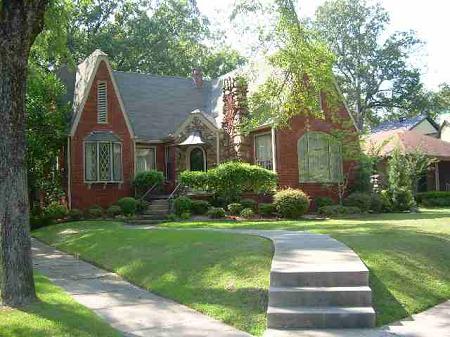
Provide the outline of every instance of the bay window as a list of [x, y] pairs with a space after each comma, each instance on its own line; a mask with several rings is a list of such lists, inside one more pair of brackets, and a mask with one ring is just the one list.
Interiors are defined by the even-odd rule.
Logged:
[[117, 137], [107, 133], [93, 133], [85, 140], [84, 147], [84, 160], [85, 182], [122, 182], [122, 146]]

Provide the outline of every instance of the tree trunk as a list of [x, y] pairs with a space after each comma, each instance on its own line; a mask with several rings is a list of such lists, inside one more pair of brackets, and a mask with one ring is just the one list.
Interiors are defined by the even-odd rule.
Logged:
[[20, 306], [25, 305], [36, 299], [35, 293], [31, 255], [31, 246], [29, 232], [29, 211], [27, 185], [25, 123], [26, 119], [24, 110], [26, 87], [28, 57], [31, 46], [36, 36], [42, 29], [44, 13], [48, 0], [1, 0], [0, 5], [0, 288], [2, 304], [10, 306]]

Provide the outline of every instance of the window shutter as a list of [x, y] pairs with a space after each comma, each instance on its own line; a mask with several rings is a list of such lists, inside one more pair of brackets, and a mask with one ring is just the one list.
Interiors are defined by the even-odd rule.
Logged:
[[309, 170], [310, 174], [309, 177], [315, 181], [322, 182], [329, 181], [329, 173], [328, 150], [328, 137], [324, 134], [316, 132], [312, 132], [308, 134], [309, 136], [309, 147], [308, 151], [309, 159]]
[[88, 181], [97, 181], [97, 143], [86, 143], [85, 146], [85, 180]]
[[335, 182], [339, 182], [343, 180], [343, 176], [342, 153], [341, 144], [335, 141], [331, 141], [330, 144], [330, 169], [331, 181]]
[[107, 83], [102, 81], [103, 82], [98, 82], [97, 87], [97, 119], [98, 123], [107, 123], [107, 109], [108, 105], [107, 98]]
[[307, 133], [299, 140], [298, 147], [297, 151], [298, 151], [299, 172], [300, 182], [305, 182], [309, 181], [309, 165], [308, 150], [309, 134]]

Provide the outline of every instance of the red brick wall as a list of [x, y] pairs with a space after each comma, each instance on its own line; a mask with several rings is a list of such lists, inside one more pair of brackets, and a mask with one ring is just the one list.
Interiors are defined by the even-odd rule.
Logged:
[[[71, 142], [71, 196], [72, 208], [84, 209], [94, 205], [99, 205], [103, 207], [107, 207], [117, 201], [119, 198], [132, 195], [131, 181], [134, 175], [134, 158], [133, 143], [122, 112], [107, 67], [106, 63], [102, 61], [95, 76], [89, 95], [81, 115], [79, 123]], [[123, 184], [112, 183], [104, 184], [88, 184], [84, 183], [83, 151], [83, 140], [93, 131], [113, 131], [122, 141], [122, 150]], [[107, 81], [108, 110], [108, 124], [97, 124], [97, 81]]]
[[[279, 179], [279, 187], [285, 187], [300, 188], [308, 194], [313, 200], [317, 197], [322, 196], [327, 196], [337, 201], [338, 197], [335, 185], [329, 186], [317, 183], [299, 183], [299, 175], [297, 145], [298, 140], [305, 134], [306, 130], [307, 119], [302, 116], [295, 116], [290, 123], [290, 127], [276, 131], [276, 153], [277, 171]], [[342, 125], [334, 123], [328, 118], [324, 119], [309, 119], [309, 130], [330, 133], [332, 129], [343, 129]], [[353, 184], [355, 177], [356, 162], [351, 160], [344, 160], [344, 175], [349, 175], [350, 181], [349, 187]], [[345, 109], [341, 108], [340, 115], [350, 121]], [[349, 127], [347, 122], [345, 128], [348, 128], [351, 133], [355, 131], [354, 127]], [[312, 208], [315, 207], [313, 202]]]
[[[306, 131], [305, 127], [307, 123], [307, 118], [300, 116], [296, 116], [291, 121], [289, 127], [276, 131], [276, 162], [279, 181], [279, 187], [284, 188], [286, 187], [299, 188], [305, 191], [313, 200], [319, 196], [327, 196], [333, 198], [336, 202], [338, 198], [335, 184], [332, 187], [321, 184], [315, 183], [299, 183], [299, 176], [297, 146], [298, 139], [302, 137]], [[346, 128], [351, 132], [356, 131], [345, 108], [343, 106], [338, 113], [341, 122], [333, 122], [329, 115], [324, 119], [309, 118], [309, 130], [330, 133], [332, 129], [341, 129]], [[344, 162], [344, 174], [350, 171], [350, 186], [354, 182], [356, 170], [356, 162], [348, 160]], [[266, 128], [251, 133], [250, 137], [251, 147], [251, 162], [254, 163], [254, 136], [260, 134], [270, 132], [270, 128]], [[314, 202], [312, 207], [315, 207]]]

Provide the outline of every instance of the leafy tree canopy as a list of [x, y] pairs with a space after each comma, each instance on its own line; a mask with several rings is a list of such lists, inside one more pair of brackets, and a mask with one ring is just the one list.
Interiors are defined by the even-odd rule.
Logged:
[[[234, 69], [244, 61], [237, 51], [231, 49], [224, 45], [219, 34], [211, 29], [209, 22], [206, 17], [199, 13], [195, 1], [179, 0], [130, 1], [122, 0], [117, 1], [101, 0], [88, 1], [84, 0], [73, 0], [73, 9], [68, 28], [68, 49], [78, 63], [96, 49], [101, 49], [109, 55], [113, 68], [118, 70], [144, 72], [148, 73], [166, 75], [189, 76], [193, 67], [200, 67], [205, 75], [212, 78], [221, 75]], [[207, 40], [214, 42], [214, 48], [207, 44]]]
[[361, 130], [368, 124], [375, 123], [384, 114], [388, 116], [406, 112], [417, 114], [427, 103], [423, 96], [423, 89], [419, 70], [411, 66], [409, 60], [415, 49], [422, 45], [413, 32], [397, 32], [387, 36], [386, 32], [389, 22], [389, 15], [379, 4], [369, 5], [366, 0], [327, 0], [316, 12], [314, 26], [328, 43], [336, 56], [335, 71], [339, 84], [354, 112], [357, 123]]
[[[317, 116], [322, 113], [320, 102], [320, 93], [326, 95], [331, 105], [336, 94], [332, 70], [334, 59], [333, 54], [314, 32], [306, 27], [299, 19], [296, 13], [293, 0], [275, 0], [278, 22], [272, 38], [275, 51], [267, 59], [271, 71], [271, 76], [251, 94], [248, 100], [250, 116], [244, 124], [244, 128], [257, 126], [270, 120], [274, 126], [281, 127], [286, 126], [292, 117], [300, 114], [312, 116]], [[245, 6], [241, 8], [249, 11], [259, 7]]]

